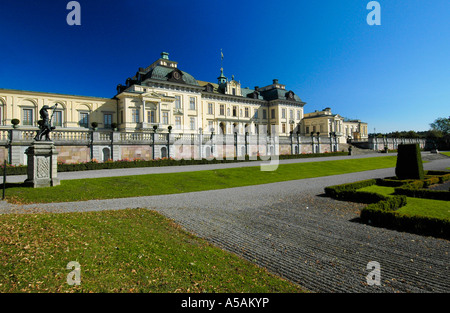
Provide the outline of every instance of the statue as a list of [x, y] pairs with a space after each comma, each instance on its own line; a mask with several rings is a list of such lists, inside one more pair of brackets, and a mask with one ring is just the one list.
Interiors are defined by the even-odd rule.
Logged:
[[[41, 141], [44, 136], [46, 141], [50, 141], [49, 133], [56, 128], [52, 126], [51, 125], [51, 121], [56, 108], [58, 104], [56, 103], [54, 106], [50, 107], [46, 105], [43, 106], [39, 112], [40, 114], [41, 120], [38, 121], [39, 126], [39, 130], [34, 138], [34, 140], [39, 141]], [[49, 119], [49, 114], [48, 112], [49, 108], [53, 110], [52, 116]]]

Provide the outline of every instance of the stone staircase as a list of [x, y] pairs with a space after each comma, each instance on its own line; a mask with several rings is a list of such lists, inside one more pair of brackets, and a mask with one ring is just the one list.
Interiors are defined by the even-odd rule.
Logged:
[[351, 155], [358, 155], [371, 154], [378, 153], [378, 152], [373, 150], [367, 149], [362, 149], [354, 146], [350, 144], [346, 143], [347, 144], [340, 144], [339, 146], [340, 150], [344, 150], [344, 151], [348, 152], [349, 147], [352, 147], [352, 150]]

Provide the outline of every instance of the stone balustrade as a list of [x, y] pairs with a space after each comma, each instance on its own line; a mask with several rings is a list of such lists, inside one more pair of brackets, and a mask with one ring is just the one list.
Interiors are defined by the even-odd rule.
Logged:
[[[218, 151], [227, 155], [241, 156], [247, 154], [251, 156], [269, 154], [292, 154], [319, 153], [341, 151], [339, 144], [333, 137], [303, 136], [295, 134], [291, 136], [272, 136], [252, 134], [227, 134], [203, 133], [191, 134], [172, 132], [129, 132], [102, 130], [57, 129], [51, 132], [50, 136], [58, 152], [58, 161], [70, 163], [77, 162], [87, 162], [95, 159], [99, 161], [127, 159], [147, 159], [169, 157], [179, 157], [179, 151], [194, 151], [197, 157], [208, 157]], [[0, 132], [0, 158], [6, 159], [11, 165], [26, 164], [25, 150], [33, 143], [37, 128], [2, 128]], [[405, 143], [418, 143], [422, 149], [426, 147], [426, 139], [392, 138], [369, 138], [369, 141], [352, 144], [371, 150], [380, 151], [386, 146], [390, 149], [397, 149], [398, 144]], [[189, 155], [183, 154], [188, 159]], [[190, 150], [185, 148], [191, 146]]]

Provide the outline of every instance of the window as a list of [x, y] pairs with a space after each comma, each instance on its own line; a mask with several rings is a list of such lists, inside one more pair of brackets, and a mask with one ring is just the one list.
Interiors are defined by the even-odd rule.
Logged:
[[[286, 117], [286, 109], [282, 109], [282, 118], [285, 119]], [[272, 118], [274, 118], [273, 116]]]
[[233, 115], [231, 116], [236, 117], [237, 115], [237, 106], [234, 106], [232, 107], [233, 111]]
[[83, 127], [88, 128], [89, 126], [89, 113], [85, 112], [80, 112], [80, 119], [79, 123], [80, 127]]
[[271, 112], [271, 118], [274, 119], [275, 117], [275, 109], [272, 109]]
[[236, 88], [232, 88], [232, 95], [236, 95]]
[[104, 114], [104, 127], [107, 128], [111, 128], [112, 120], [112, 114]]
[[196, 108], [196, 101], [195, 97], [190, 97], [190, 105], [189, 109], [191, 110], [195, 110]]
[[297, 110], [297, 119], [300, 120], [301, 118], [300, 110]]
[[169, 113], [167, 112], [162, 112], [162, 124], [166, 125], [169, 124]]
[[284, 123], [282, 123], [282, 133], [286, 133], [286, 124]]
[[176, 116], [175, 119], [175, 127], [177, 130], [181, 130], [181, 118], [180, 116]]
[[306, 128], [306, 134], [309, 134], [310, 133], [309, 129], [310, 129], [308, 125]]
[[220, 115], [225, 115], [225, 108], [223, 104], [221, 104], [220, 107]]
[[213, 121], [208, 121], [208, 129], [209, 131], [213, 131]]
[[267, 113], [265, 109], [263, 111], [263, 119], [267, 119]]
[[134, 123], [138, 123], [140, 121], [139, 116], [139, 109], [132, 109], [132, 122]]
[[52, 126], [62, 126], [62, 111], [54, 111], [53, 117], [52, 120]]
[[103, 162], [107, 161], [111, 159], [110, 149], [106, 148], [103, 148], [102, 150], [103, 158]]
[[254, 109], [254, 118], [257, 119], [258, 117], [258, 109]]
[[155, 111], [151, 110], [149, 111], [147, 111], [147, 123], [155, 123]]
[[208, 114], [214, 114], [213, 109], [213, 103], [208, 103]]
[[124, 121], [123, 114], [123, 110], [121, 110], [120, 113], [120, 123], [123, 123]]
[[293, 120], [294, 118], [294, 111], [292, 110], [290, 110], [290, 119]]
[[33, 109], [23, 109], [23, 125], [33, 125]]
[[181, 96], [176, 95], [175, 98], [175, 107], [176, 109], [180, 109], [182, 108], [181, 103]]
[[195, 130], [195, 117], [191, 117], [190, 120], [190, 128], [191, 130]]
[[248, 118], [249, 116], [249, 109], [247, 106], [244, 110], [244, 116]]

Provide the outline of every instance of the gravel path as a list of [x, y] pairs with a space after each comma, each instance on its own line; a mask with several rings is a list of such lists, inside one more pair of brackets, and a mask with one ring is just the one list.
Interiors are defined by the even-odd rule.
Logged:
[[[394, 176], [394, 168], [372, 171], [228, 189], [171, 195], [66, 203], [32, 205], [24, 206], [0, 205], [0, 213], [49, 211], [56, 212], [121, 209], [135, 207], [145, 207], [156, 210], [179, 223], [186, 229], [229, 251], [233, 252], [312, 291], [323, 292], [450, 292], [450, 280], [449, 255], [450, 241], [373, 227], [358, 222], [360, 204], [336, 201], [322, 196], [325, 186], [377, 177]], [[371, 272], [365, 268], [370, 261], [377, 261], [381, 266], [381, 286], [367, 286], [365, 277]], [[424, 164], [425, 169], [443, 169], [450, 166], [449, 159], [440, 159]]]

